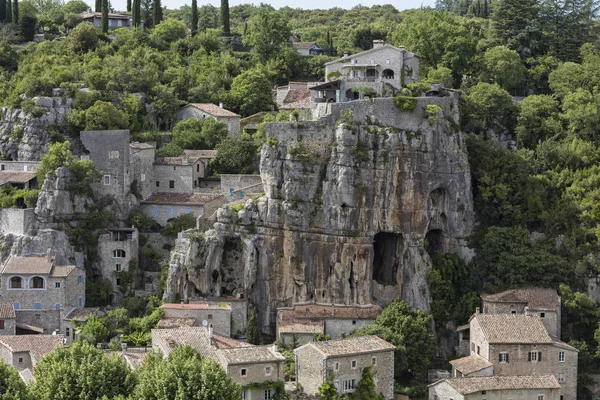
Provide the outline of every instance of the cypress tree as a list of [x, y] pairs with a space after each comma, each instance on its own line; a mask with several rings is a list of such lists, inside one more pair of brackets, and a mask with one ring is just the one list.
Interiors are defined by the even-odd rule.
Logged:
[[104, 33], [108, 33], [109, 28], [108, 13], [108, 0], [102, 0], [102, 15], [101, 20], [102, 30]]
[[126, 6], [127, 10], [127, 12], [131, 12], [132, 10], [132, 2], [131, 0], [127, 0]]
[[154, 0], [153, 3], [153, 18], [154, 26], [157, 26], [162, 20], [162, 10], [161, 1], [159, 0]]
[[7, 0], [6, 13], [5, 22], [7, 23], [11, 23], [12, 21], [12, 2], [11, 0]]
[[0, 0], [0, 22], [4, 22], [6, 18], [6, 9], [7, 3], [6, 5], [6, 0]]
[[140, 0], [133, 0], [132, 13], [132, 21], [133, 27], [139, 27], [140, 25], [140, 13], [141, 9], [140, 4]]
[[95, 6], [94, 11], [97, 12], [101, 12], [102, 10], [102, 6], [103, 0], [95, 0]]
[[37, 24], [37, 20], [34, 16], [29, 16], [25, 14], [21, 17], [20, 26], [20, 33], [22, 38], [26, 41], [30, 42], [34, 40], [36, 24]]
[[12, 19], [15, 24], [18, 24], [19, 20], [19, 7], [18, 0], [14, 0], [13, 4], [12, 15]]
[[197, 0], [192, 0], [192, 7], [191, 28], [191, 33], [192, 37], [196, 35], [198, 30], [198, 13]]
[[246, 337], [247, 341], [251, 344], [258, 345], [261, 343], [261, 337], [257, 317], [255, 309], [252, 309], [250, 315], [247, 325], [246, 330]]
[[227, 35], [230, 35], [230, 22], [229, 5], [229, 1], [227, 0], [221, 0], [221, 20], [223, 29], [223, 33]]

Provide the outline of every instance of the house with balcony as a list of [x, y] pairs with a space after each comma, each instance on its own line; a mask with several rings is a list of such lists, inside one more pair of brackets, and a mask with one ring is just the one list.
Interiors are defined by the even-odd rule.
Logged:
[[325, 82], [310, 88], [314, 103], [343, 102], [357, 100], [367, 93], [381, 97], [393, 96], [397, 92], [402, 89], [403, 85], [418, 82], [418, 56], [402, 47], [397, 47], [385, 44], [382, 40], [374, 40], [372, 49], [352, 55], [346, 54], [341, 58], [325, 64]]

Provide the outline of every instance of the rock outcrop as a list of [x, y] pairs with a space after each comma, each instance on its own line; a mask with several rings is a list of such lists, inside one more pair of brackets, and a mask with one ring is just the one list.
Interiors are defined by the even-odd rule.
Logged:
[[413, 111], [401, 111], [390, 98], [332, 104], [330, 113], [317, 121], [267, 124], [267, 140], [261, 151], [260, 171], [264, 187], [265, 196], [247, 202], [239, 212], [228, 206], [219, 210], [214, 228], [206, 232], [188, 232], [181, 234], [172, 253], [165, 299], [173, 300], [178, 293], [182, 297], [245, 294], [257, 308], [263, 331], [273, 333], [276, 307], [302, 302], [349, 304], [387, 304], [399, 296], [420, 309], [429, 309], [429, 297], [425, 274], [431, 263], [429, 253], [436, 251], [467, 253], [465, 241], [475, 225], [470, 173], [463, 136], [458, 130], [458, 95], [451, 94], [446, 97], [418, 98]]

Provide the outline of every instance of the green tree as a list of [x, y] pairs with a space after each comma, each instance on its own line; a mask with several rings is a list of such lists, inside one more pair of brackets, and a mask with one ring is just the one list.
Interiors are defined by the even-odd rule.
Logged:
[[6, 0], [0, 0], [0, 22], [5, 22], [6, 16], [6, 6], [7, 8]]
[[385, 400], [385, 398], [382, 394], [378, 395], [375, 390], [375, 386], [374, 375], [370, 367], [362, 368], [361, 378], [358, 382], [354, 392], [351, 393], [349, 397], [350, 400]]
[[23, 381], [16, 370], [11, 366], [3, 362], [0, 362], [0, 400], [30, 400], [31, 398], [28, 388]]
[[465, 130], [478, 133], [483, 132], [487, 132], [490, 128], [498, 134], [508, 131], [512, 131], [515, 125], [517, 108], [508, 92], [503, 89], [497, 84], [492, 84], [481, 82], [471, 88], [470, 92], [465, 98], [464, 107], [461, 113], [463, 123]]
[[439, 68], [431, 69], [428, 72], [426, 82], [435, 83], [443, 83], [445, 87], [452, 88], [453, 84], [453, 77], [452, 72], [449, 68], [442, 66], [437, 67]]
[[98, 43], [98, 35], [96, 30], [92, 24], [88, 22], [84, 22], [76, 26], [71, 32], [68, 39], [69, 48], [77, 54], [82, 54], [95, 49]]
[[86, 322], [82, 329], [81, 334], [83, 338], [89, 342], [94, 345], [100, 342], [104, 342], [108, 340], [110, 335], [110, 331], [106, 325], [106, 321], [104, 318], [100, 318], [95, 315], [91, 315]]
[[19, 5], [18, 0], [13, 0], [12, 17], [12, 19], [13, 23], [18, 24], [20, 20], [19, 19]]
[[97, 12], [102, 12], [102, 10], [103, 0], [95, 0], [95, 4], [94, 11]]
[[198, 11], [197, 0], [192, 0], [192, 4], [191, 6], [192, 10], [191, 25], [191, 36], [193, 37], [197, 34], [198, 30]]
[[213, 175], [224, 174], [251, 174], [256, 172], [257, 156], [257, 145], [251, 140], [244, 138], [234, 137], [226, 137], [217, 147], [217, 153], [215, 158], [209, 163], [209, 169]]
[[27, 15], [23, 15], [20, 19], [19, 28], [21, 37], [26, 41], [30, 42], [34, 40], [35, 32], [37, 21], [35, 17]]
[[102, 130], [123, 129], [127, 127], [126, 119], [122, 111], [118, 110], [112, 103], [98, 100], [89, 108], [85, 112], [85, 121], [84, 130]]
[[253, 308], [250, 313], [250, 317], [249, 317], [246, 329], [246, 336], [248, 343], [252, 344], [257, 345], [261, 344], [261, 335], [258, 322], [256, 310]]
[[65, 14], [79, 14], [88, 11], [90, 8], [88, 4], [85, 1], [81, 0], [71, 0], [68, 2], [63, 5], [62, 10]]
[[220, 9], [221, 13], [221, 23], [223, 31], [223, 34], [228, 35], [230, 35], [230, 18], [229, 1], [227, 0], [221, 0], [221, 5]]
[[18, 57], [12, 46], [8, 42], [4, 41], [0, 41], [0, 67], [6, 70], [11, 72], [17, 68], [18, 62]]
[[37, 172], [37, 177], [40, 184], [45, 180], [47, 173], [53, 173], [57, 168], [62, 166], [67, 167], [71, 165], [76, 159], [76, 157], [72, 155], [70, 148], [71, 145], [69, 141], [67, 141], [60, 143], [55, 143], [50, 146], [48, 153], [42, 156], [39, 168]]
[[485, 81], [499, 84], [503, 89], [508, 90], [516, 89], [523, 86], [526, 70], [521, 61], [519, 54], [515, 51], [511, 50], [504, 46], [498, 46], [488, 49], [484, 54], [482, 60], [482, 65], [483, 69], [480, 78]]
[[132, 10], [132, 0], [127, 0], [126, 4], [126, 8], [127, 12], [131, 12]]
[[506, 46], [510, 49], [517, 51], [523, 57], [528, 57], [533, 56], [539, 45], [539, 30], [537, 26], [538, 14], [538, 5], [536, 0], [498, 0], [492, 3], [491, 24], [491, 33], [493, 38], [498, 44]]
[[231, 85], [230, 95], [235, 109], [244, 116], [248, 116], [258, 112], [268, 110], [273, 106], [273, 102], [271, 92], [271, 84], [263, 67], [256, 67], [246, 71], [235, 77]]
[[188, 229], [195, 228], [196, 226], [196, 218], [190, 213], [186, 213], [173, 218], [171, 218], [167, 221], [167, 225], [161, 230], [160, 234], [166, 237], [177, 238], [178, 233]]
[[109, 27], [109, 18], [108, 20], [109, 9], [108, 0], [102, 0], [102, 11], [101, 22], [102, 30], [104, 33], [108, 33]]
[[287, 23], [286, 17], [281, 13], [272, 9], [268, 6], [261, 6], [258, 10], [248, 21], [248, 28], [243, 40], [243, 43], [254, 48], [255, 55], [260, 62], [264, 63], [281, 52], [284, 47], [291, 46], [290, 39], [291, 33]]
[[9, 24], [13, 22], [12, 17], [12, 0], [7, 0], [7, 5], [5, 22]]
[[154, 26], [158, 26], [161, 22], [163, 18], [161, 0], [153, 0], [153, 20]]
[[97, 399], [103, 396], [110, 398], [121, 395], [126, 396], [131, 394], [135, 384], [133, 376], [126, 362], [116, 355], [110, 356], [105, 355], [103, 351], [83, 341], [77, 341], [67, 348], [58, 348], [39, 361], [34, 370], [35, 381], [32, 387], [32, 391], [36, 398], [43, 400]]
[[319, 395], [321, 400], [338, 400], [339, 398], [337, 389], [333, 383], [329, 381], [325, 381], [320, 385], [318, 389]]
[[168, 48], [168, 44], [175, 42], [186, 37], [187, 35], [187, 28], [183, 22], [170, 18], [155, 25], [151, 35], [151, 39], [156, 42], [160, 45], [162, 44], [165, 49]]
[[132, 23], [134, 28], [140, 27], [141, 21], [141, 0], [133, 0], [132, 19]]
[[549, 95], [533, 95], [527, 97], [519, 103], [520, 112], [517, 118], [517, 125], [515, 129], [517, 142], [520, 147], [535, 148], [539, 142], [546, 140], [560, 134], [563, 130], [562, 122], [559, 116], [558, 103], [556, 99]]
[[184, 149], [195, 149], [199, 150], [208, 149], [213, 149], [228, 136], [228, 128], [226, 124], [211, 118], [205, 118], [199, 120], [193, 119], [189, 119], [178, 122], [174, 127], [172, 132], [173, 142], [177, 145]]

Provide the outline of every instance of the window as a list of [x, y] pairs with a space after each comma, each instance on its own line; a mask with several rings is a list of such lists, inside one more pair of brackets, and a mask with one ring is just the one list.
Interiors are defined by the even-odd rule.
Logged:
[[475, 352], [473, 351], [475, 351], [475, 346], [474, 342], [471, 342], [471, 351]]
[[61, 282], [55, 282], [55, 287], [56, 289], [60, 289], [61, 287]]
[[65, 328], [66, 337], [69, 337], [70, 335], [70, 328], [68, 327]]
[[78, 298], [78, 305], [80, 308], [83, 307], [83, 300], [80, 296], [80, 298]]
[[349, 379], [343, 381], [342, 389], [342, 393], [350, 392], [354, 391], [355, 385], [355, 379]]
[[352, 325], [356, 325], [356, 320], [353, 320], [352, 323]]
[[12, 289], [22, 289], [23, 287], [23, 282], [22, 278], [18, 277], [12, 277], [9, 282], [9, 287]]
[[480, 346], [477, 346], [477, 354], [480, 355]]
[[122, 264], [116, 264], [115, 267], [116, 272], [121, 272], [122, 268]]
[[4, 320], [0, 320], [0, 329], [5, 329], [5, 322]]
[[23, 363], [23, 358], [21, 357], [18, 358], [18, 363]]
[[246, 391], [244, 390], [242, 390], [242, 400], [246, 400], [247, 396], [246, 398]]
[[481, 391], [482, 396], [483, 395], [486, 395], [487, 393], [487, 391], [483, 390], [485, 391]]
[[499, 354], [499, 363], [508, 363], [509, 361], [509, 356], [507, 352], [502, 352], [500, 353]]
[[565, 377], [565, 373], [558, 373], [558, 379], [559, 383], [565, 383], [566, 379]]
[[109, 154], [109, 159], [119, 159], [120, 154], [119, 151], [110, 151]]
[[40, 310], [41, 308], [41, 303], [39, 302], [34, 302], [33, 305], [34, 305], [34, 309], [36, 310]]
[[511, 310], [511, 314], [516, 314], [516, 310]]
[[334, 370], [335, 372], [339, 371], [339, 362], [335, 362], [334, 366]]
[[174, 166], [174, 172], [176, 170], [176, 166]]
[[264, 392], [264, 400], [271, 400], [271, 389], [265, 389]]
[[565, 362], [565, 352], [563, 351], [559, 351], [558, 358], [560, 363], [561, 362]]
[[439, 400], [439, 396], [438, 395], [434, 395], [434, 400]]
[[19, 310], [20, 306], [20, 303], [18, 302], [14, 302], [14, 304], [13, 305], [15, 310]]
[[357, 362], [356, 360], [352, 360], [351, 363], [351, 367], [352, 369], [356, 369], [357, 367]]
[[110, 175], [104, 175], [103, 178], [103, 184], [106, 185], [110, 185]]
[[55, 309], [58, 310], [60, 310], [61, 306], [59, 303], [56, 303], [55, 305]]
[[197, 164], [197, 172], [199, 172], [199, 164]]
[[376, 357], [372, 357], [372, 366], [376, 366], [377, 364], [377, 359]]
[[145, 180], [145, 174], [142, 173], [140, 177], [140, 179], [143, 183]]
[[385, 62], [386, 65], [389, 65], [390, 63], [390, 59], [386, 59]]
[[80, 275], [78, 277], [78, 284], [83, 284], [83, 277], [84, 276]]
[[175, 189], [175, 182], [174, 180], [170, 180], [169, 183], [169, 188], [173, 189], [174, 187]]
[[540, 318], [545, 318], [545, 312], [541, 312], [540, 314]]
[[45, 287], [45, 283], [43, 278], [41, 277], [32, 277], [30, 283], [30, 288], [35, 289], [44, 289]]
[[536, 362], [541, 361], [542, 356], [540, 351], [530, 351], [529, 354], [528, 361], [532, 362]]
[[564, 395], [560, 395], [560, 400], [564, 400]]
[[270, 376], [272, 373], [272, 367], [268, 366], [266, 367], [265, 368], [265, 376]]
[[4, 171], [5, 169], [5, 165], [3, 164], [0, 165], [0, 170]]
[[158, 181], [156, 181], [156, 187], [160, 187], [160, 182]]
[[537, 400], [544, 400], [544, 395], [542, 394], [538, 394], [537, 396]]
[[113, 258], [125, 258], [126, 256], [126, 252], [124, 250], [120, 249], [117, 249], [113, 251]]
[[154, 205], [152, 208], [152, 213], [154, 216], [158, 216], [158, 206]]
[[41, 318], [41, 314], [35, 314], [35, 318], [36, 320], [40, 320]]
[[207, 318], [208, 316], [208, 319], [212, 319], [213, 317], [213, 315], [212, 314], [208, 314]]
[[24, 171], [27, 172], [28, 170], [28, 166], [26, 163], [24, 166]]
[[118, 278], [116, 280], [116, 285], [119, 286], [121, 285], [121, 280], [122, 279]]
[[375, 64], [374, 60], [372, 59], [370, 59], [370, 64]]
[[247, 375], [247, 370], [246, 368], [242, 368], [240, 371], [242, 377], [246, 377]]

